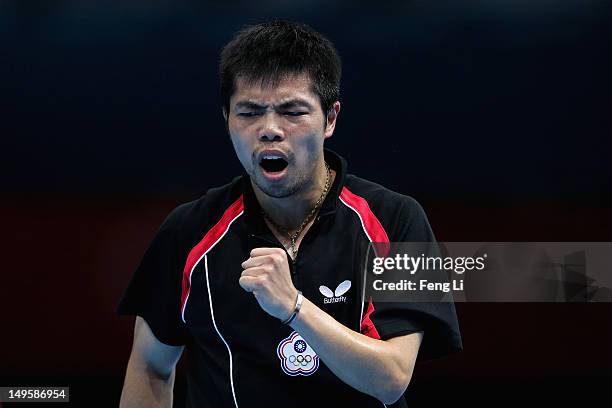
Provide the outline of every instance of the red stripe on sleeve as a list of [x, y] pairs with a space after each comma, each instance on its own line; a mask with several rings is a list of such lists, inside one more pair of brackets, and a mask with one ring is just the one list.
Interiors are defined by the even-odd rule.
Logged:
[[380, 336], [375, 326], [370, 317], [370, 315], [375, 311], [374, 306], [370, 297], [367, 310], [361, 322], [361, 333], [369, 337], [376, 339], [380, 339]]

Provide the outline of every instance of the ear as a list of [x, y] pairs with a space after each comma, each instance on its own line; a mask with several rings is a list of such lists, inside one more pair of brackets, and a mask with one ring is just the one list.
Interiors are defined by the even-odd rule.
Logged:
[[226, 130], [230, 135], [229, 128], [228, 113], [224, 105], [222, 108], [222, 114], [223, 116], [226, 129]]
[[333, 132], [334, 132], [337, 120], [341, 107], [340, 102], [336, 101], [327, 113], [325, 130], [324, 134], [324, 138], [326, 139], [332, 136]]

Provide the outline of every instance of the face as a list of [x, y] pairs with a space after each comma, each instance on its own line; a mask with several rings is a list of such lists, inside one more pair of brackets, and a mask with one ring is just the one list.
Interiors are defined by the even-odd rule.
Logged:
[[273, 197], [287, 197], [308, 187], [323, 164], [322, 160], [324, 139], [332, 136], [335, 126], [335, 121], [340, 108], [339, 102], [335, 102], [334, 109], [327, 115], [323, 114], [318, 96], [312, 91], [310, 78], [305, 74], [284, 79], [276, 86], [262, 87], [260, 81], [250, 84], [240, 78], [237, 78], [236, 89], [230, 100], [229, 112], [223, 112], [227, 119], [230, 136], [238, 158], [256, 186], [264, 193]]

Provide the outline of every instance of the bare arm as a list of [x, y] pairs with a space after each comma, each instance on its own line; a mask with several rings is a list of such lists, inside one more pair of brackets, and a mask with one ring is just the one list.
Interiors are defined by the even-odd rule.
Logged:
[[[374, 397], [387, 404], [397, 401], [405, 391], [411, 379], [415, 363], [423, 334], [419, 332], [398, 336], [386, 341], [371, 338], [350, 329], [340, 323], [309, 300], [304, 298], [301, 310], [291, 325], [306, 341], [335, 375], [347, 384], [360, 391]], [[244, 270], [238, 282], [247, 291], [252, 292], [263, 310], [282, 321], [290, 315], [293, 310], [297, 293], [291, 279], [286, 252], [281, 248], [256, 248], [251, 251], [249, 259], [242, 263]]]
[[175, 367], [183, 351], [184, 346], [169, 346], [157, 340], [146, 321], [137, 315], [134, 330], [134, 339], [121, 397], [120, 408], [149, 407], [153, 408], [160, 407], [172, 407], [173, 390], [175, 375]]
[[357, 389], [378, 399], [385, 404], [390, 404], [398, 400], [405, 391], [410, 382], [423, 333], [419, 332], [396, 337], [383, 341], [371, 338], [351, 330], [338, 322], [311, 302], [305, 299], [302, 308], [297, 318], [291, 325], [308, 343], [336, 376], [346, 383]]

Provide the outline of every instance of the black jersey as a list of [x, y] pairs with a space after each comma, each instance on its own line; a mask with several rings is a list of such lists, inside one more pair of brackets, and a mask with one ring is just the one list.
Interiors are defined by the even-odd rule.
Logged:
[[[335, 376], [299, 334], [262, 310], [253, 295], [240, 287], [241, 263], [248, 259], [251, 249], [259, 247], [283, 247], [267, 226], [247, 175], [243, 174], [224, 186], [208, 190], [203, 197], [177, 207], [163, 223], [135, 273], [119, 305], [119, 314], [138, 315], [145, 319], [158, 339], [168, 345], [185, 345], [188, 359], [187, 382], [189, 407], [311, 407], [322, 406], [383, 407], [381, 402], [350, 387]], [[383, 340], [423, 330], [424, 336], [418, 356], [420, 360], [441, 356], [462, 348], [453, 302], [400, 304], [396, 303], [374, 303], [363, 298], [362, 281], [365, 255], [370, 242], [431, 242], [434, 237], [422, 207], [413, 198], [390, 191], [382, 186], [347, 173], [346, 161], [331, 150], [325, 148], [324, 159], [337, 174], [317, 217], [301, 242], [295, 262], [289, 262], [294, 285], [308, 299], [345, 326], [370, 337]], [[406, 407], [402, 397], [393, 407]]]

